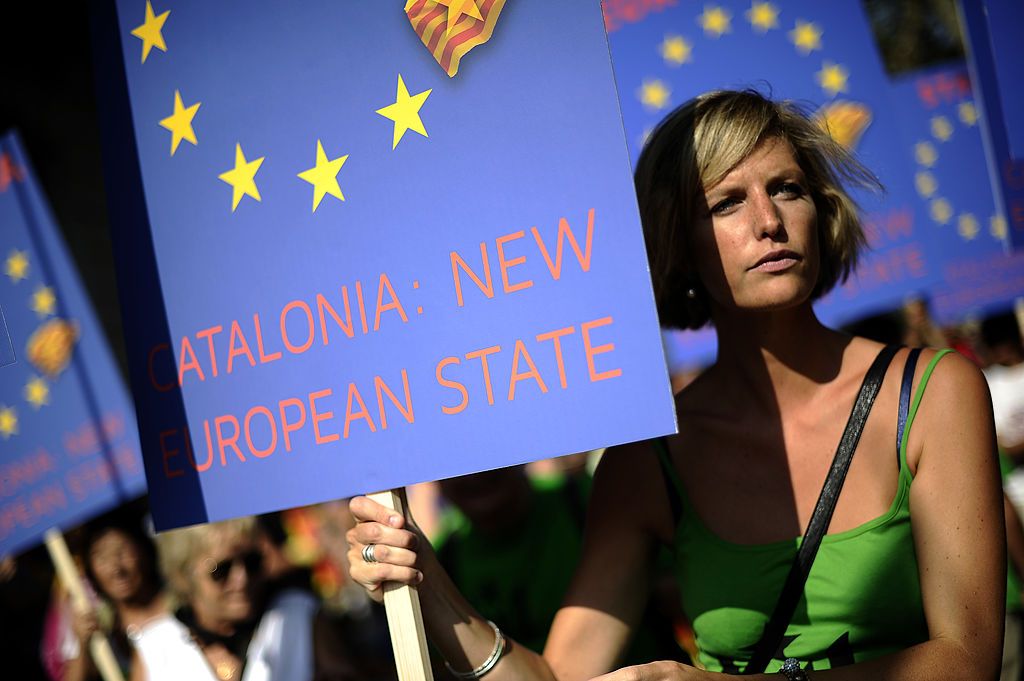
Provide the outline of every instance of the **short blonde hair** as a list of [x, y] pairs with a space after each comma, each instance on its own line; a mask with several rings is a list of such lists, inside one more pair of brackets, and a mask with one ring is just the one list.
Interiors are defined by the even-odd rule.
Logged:
[[188, 603], [192, 594], [195, 563], [199, 556], [208, 551], [217, 544], [241, 539], [255, 541], [257, 535], [255, 519], [250, 516], [213, 523], [196, 525], [159, 533], [156, 538], [160, 568], [172, 590], [180, 603]]
[[[699, 284], [690, 227], [704, 192], [718, 183], [765, 139], [776, 138], [787, 141], [805, 175], [818, 214], [819, 276], [810, 298], [815, 301], [849, 276], [866, 241], [856, 205], [843, 187], [843, 183], [868, 189], [882, 189], [876, 177], [793, 102], [774, 102], [752, 90], [738, 91], [713, 91], [692, 99], [668, 115], [652, 133], [639, 159], [634, 176], [659, 317], [664, 327], [699, 329], [710, 321], [710, 309]], [[700, 291], [696, 297], [685, 294], [690, 287]]]

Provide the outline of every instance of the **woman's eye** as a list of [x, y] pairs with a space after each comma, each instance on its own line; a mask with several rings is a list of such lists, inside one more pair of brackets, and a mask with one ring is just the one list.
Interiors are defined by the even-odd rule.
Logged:
[[776, 190], [776, 194], [780, 194], [792, 197], [797, 197], [802, 196], [804, 192], [802, 187], [798, 184], [793, 182], [787, 182], [780, 184]]
[[711, 213], [716, 215], [725, 213], [738, 204], [738, 200], [731, 198], [726, 198], [714, 205], [711, 209]]

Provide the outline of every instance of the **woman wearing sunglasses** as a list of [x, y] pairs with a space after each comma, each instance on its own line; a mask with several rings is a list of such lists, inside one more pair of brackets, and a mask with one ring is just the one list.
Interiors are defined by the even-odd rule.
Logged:
[[316, 606], [306, 595], [287, 589], [266, 600], [262, 553], [258, 549], [256, 524], [251, 517], [169, 531], [157, 536], [161, 566], [182, 606], [171, 616], [166, 616], [137, 632], [132, 638], [141, 662], [133, 678], [157, 681], [308, 681], [313, 677], [312, 624]]

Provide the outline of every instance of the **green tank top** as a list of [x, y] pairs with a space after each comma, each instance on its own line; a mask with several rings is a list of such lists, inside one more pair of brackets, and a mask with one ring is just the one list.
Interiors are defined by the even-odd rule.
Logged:
[[[786, 657], [796, 657], [806, 668], [820, 670], [860, 662], [900, 650], [928, 640], [910, 519], [909, 499], [912, 477], [906, 463], [906, 442], [927, 383], [938, 360], [950, 350], [944, 350], [931, 359], [911, 403], [898, 455], [900, 462], [897, 492], [887, 513], [847, 531], [824, 536], [802, 595], [785, 635], [766, 671], [776, 672]], [[661, 442], [656, 449], [673, 488], [678, 491], [681, 515], [674, 539], [675, 571], [682, 595], [683, 608], [694, 629], [701, 664], [709, 671], [732, 673], [742, 672], [771, 614], [802, 538], [757, 545], [740, 545], [723, 540], [705, 526], [693, 508]]]

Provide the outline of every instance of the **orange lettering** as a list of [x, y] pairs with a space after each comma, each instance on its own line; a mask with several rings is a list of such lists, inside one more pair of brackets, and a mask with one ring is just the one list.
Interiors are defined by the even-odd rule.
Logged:
[[158, 383], [155, 370], [155, 357], [159, 351], [165, 351], [170, 353], [170, 345], [167, 343], [160, 343], [153, 347], [150, 352], [148, 358], [148, 374], [152, 385], [155, 390], [159, 392], [167, 392], [173, 389], [176, 385], [173, 380], [167, 383]]
[[[343, 437], [347, 439], [349, 436], [351, 422], [357, 419], [365, 419], [369, 427], [371, 432], [375, 432], [376, 428], [360, 394], [354, 383], [350, 383], [348, 389], [348, 393], [346, 409], [346, 414], [343, 432]], [[360, 409], [356, 412], [352, 412], [353, 398], [358, 401]]]
[[[406, 314], [399, 300], [394, 291], [387, 275], [382, 273], [380, 278], [376, 309], [375, 314], [374, 331], [378, 331], [380, 324], [380, 320], [382, 312], [393, 309], [397, 309], [403, 322], [409, 322]], [[391, 302], [387, 304], [383, 304], [383, 300], [385, 288], [386, 288], [391, 298]]]
[[[246, 460], [237, 443], [240, 432], [239, 425], [236, 417], [232, 415], [223, 415], [215, 418], [214, 423], [216, 431], [218, 443], [218, 449], [222, 466], [226, 466], [225, 447], [231, 447], [235, 452], [237, 458], [243, 462]], [[221, 426], [226, 423], [232, 423], [235, 431], [230, 438], [225, 438]]]
[[567, 382], [560, 339], [563, 336], [574, 333], [574, 327], [571, 326], [542, 334], [536, 336], [536, 340], [540, 342], [548, 340], [552, 340], [555, 352], [561, 387], [564, 390], [567, 386]]
[[[243, 355], [247, 358], [251, 366], [256, 366], [256, 361], [252, 354], [248, 344], [237, 321], [233, 319], [229, 337], [229, 350], [227, 364], [227, 373], [231, 373], [233, 369], [233, 361], [236, 356]], [[240, 346], [236, 346], [236, 338], [240, 340]]]
[[594, 355], [610, 352], [614, 350], [614, 344], [610, 343], [595, 347], [591, 345], [590, 330], [594, 328], [611, 324], [613, 322], [611, 315], [597, 320], [583, 323], [581, 326], [587, 363], [591, 382], [617, 377], [622, 374], [622, 370], [618, 368], [598, 373], [595, 368]]
[[510, 285], [508, 270], [513, 267], [522, 264], [526, 262], [526, 256], [521, 256], [510, 260], [506, 260], [504, 250], [505, 243], [524, 237], [525, 231], [521, 230], [517, 232], [500, 237], [496, 241], [496, 246], [504, 293], [508, 293], [528, 288], [533, 285], [533, 281], [528, 279], [513, 285]]
[[457, 252], [453, 251], [450, 254], [453, 278], [455, 284], [458, 306], [464, 306], [464, 301], [460, 276], [458, 270], [460, 266], [489, 299], [494, 297], [493, 281], [489, 267], [488, 257], [485, 243], [481, 241], [480, 248], [486, 282], [486, 286]]
[[217, 377], [218, 373], [213, 336], [222, 332], [222, 326], [218, 325], [196, 333], [196, 337], [200, 339], [207, 338], [212, 374], [213, 377]]
[[[288, 303], [283, 309], [280, 316], [280, 323], [281, 335], [285, 346], [292, 354], [300, 354], [308, 350], [312, 345], [315, 335], [315, 330], [312, 312], [308, 305], [303, 300], [295, 300]], [[306, 316], [308, 329], [308, 335], [306, 341], [300, 346], [295, 345], [290, 341], [287, 329], [286, 318], [289, 311], [298, 307], [303, 310]]]
[[[246, 443], [251, 453], [259, 458], [263, 458], [270, 455], [275, 450], [278, 436], [277, 435], [276, 423], [270, 410], [263, 406], [257, 405], [250, 409], [247, 413], [244, 419], [244, 428]], [[253, 444], [251, 430], [251, 420], [255, 414], [263, 414], [266, 418], [270, 426], [271, 438], [270, 443], [266, 449], [259, 449]]]
[[336, 433], [325, 436], [321, 435], [319, 423], [320, 421], [333, 418], [333, 412], [317, 412], [316, 399], [329, 396], [333, 393], [331, 389], [326, 389], [309, 394], [310, 412], [312, 421], [316, 444], [322, 444], [335, 441], [339, 439], [339, 435]]
[[488, 402], [489, 406], [494, 404], [493, 391], [491, 383], [488, 363], [487, 359], [487, 355], [499, 352], [501, 348], [498, 345], [471, 352], [466, 354], [466, 359], [474, 359], [479, 357], [481, 361], [482, 372], [485, 383]]
[[379, 416], [381, 423], [381, 429], [386, 431], [387, 427], [386, 413], [384, 407], [384, 393], [386, 392], [391, 401], [403, 415], [408, 423], [413, 423], [414, 419], [412, 403], [407, 373], [404, 367], [401, 371], [403, 384], [405, 401], [405, 409], [394, 394], [380, 376], [374, 376], [374, 383], [379, 410]]
[[443, 368], [451, 364], [460, 364], [460, 360], [456, 357], [446, 357], [440, 361], [436, 367], [436, 380], [443, 386], [457, 390], [461, 393], [461, 400], [459, 404], [453, 407], [442, 405], [441, 408], [444, 414], [453, 414], [458, 413], [465, 409], [469, 402], [468, 392], [463, 384], [457, 381], [449, 380], [443, 377], [442, 372]]
[[[198, 375], [200, 381], [204, 381], [205, 379], [202, 369], [197, 360], [188, 337], [182, 337], [181, 350], [179, 354], [179, 385], [183, 385], [183, 377], [186, 370], [194, 370]], [[186, 363], [186, 353], [190, 356], [190, 360]]]
[[[304, 424], [306, 419], [306, 410], [302, 401], [294, 398], [289, 398], [279, 403], [279, 410], [286, 451], [291, 451], [291, 443], [290, 434], [295, 431], [300, 429]], [[285, 408], [290, 405], [298, 407], [300, 414], [300, 419], [295, 423], [290, 423], [287, 419]]]
[[562, 259], [564, 239], [567, 238], [584, 272], [589, 271], [593, 237], [594, 211], [592, 207], [588, 212], [588, 221], [586, 239], [584, 252], [582, 253], [566, 218], [560, 218], [558, 228], [555, 260], [553, 262], [540, 234], [536, 227], [532, 227], [531, 231], [538, 245], [554, 280], [560, 279], [562, 267]]
[[[511, 377], [509, 387], [508, 400], [513, 400], [515, 395], [515, 387], [518, 382], [527, 378], [534, 378], [540, 388], [542, 393], [546, 393], [548, 390], [525, 346], [522, 340], [517, 339], [515, 345], [511, 373]], [[529, 372], [521, 373], [518, 371], [519, 357], [521, 356], [530, 368]]]
[[159, 439], [162, 456], [165, 475], [168, 479], [184, 475], [184, 471], [180, 469], [172, 470], [169, 466], [169, 459], [175, 457], [179, 454], [179, 450], [175, 449], [167, 449], [166, 442], [167, 437], [175, 435], [178, 431], [173, 429], [171, 430], [163, 431], [159, 433]]

